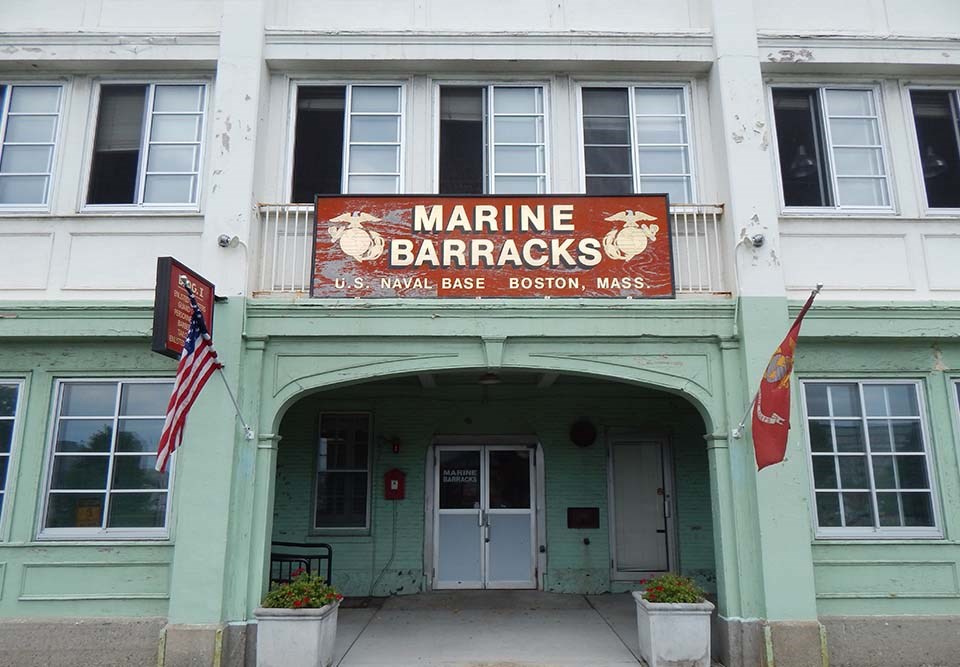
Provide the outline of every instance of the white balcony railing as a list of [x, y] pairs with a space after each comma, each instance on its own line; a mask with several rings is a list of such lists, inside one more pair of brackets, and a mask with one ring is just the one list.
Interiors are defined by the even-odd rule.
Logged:
[[[260, 251], [255, 269], [258, 273], [254, 295], [295, 294], [308, 294], [310, 289], [313, 230], [313, 206], [301, 204], [260, 204]], [[721, 246], [722, 205], [679, 205], [671, 207], [675, 289], [678, 294], [725, 293]]]

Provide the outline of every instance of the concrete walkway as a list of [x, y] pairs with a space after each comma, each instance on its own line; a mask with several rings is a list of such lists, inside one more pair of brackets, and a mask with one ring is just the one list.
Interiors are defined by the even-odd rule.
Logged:
[[379, 609], [340, 609], [335, 664], [344, 667], [390, 666], [395, 667], [634, 667], [639, 664], [634, 602], [628, 594], [591, 596], [553, 594], [534, 591], [444, 591], [388, 598]]

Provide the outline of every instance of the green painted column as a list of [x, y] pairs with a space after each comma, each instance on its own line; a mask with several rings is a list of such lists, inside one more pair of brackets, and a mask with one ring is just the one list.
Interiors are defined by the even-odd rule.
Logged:
[[[204, 388], [188, 416], [183, 445], [177, 452], [174, 477], [175, 495], [174, 556], [172, 565], [169, 619], [170, 624], [217, 624], [224, 619], [223, 603], [227, 582], [227, 562], [233, 558], [228, 549], [228, 534], [234, 467], [235, 448], [243, 446], [245, 441], [235, 414], [235, 409], [222, 380], [215, 372]], [[238, 386], [243, 307], [240, 299], [216, 305], [215, 318], [215, 345], [225, 366], [224, 373], [232, 388]]]
[[[789, 328], [785, 284], [779, 257], [779, 207], [776, 170], [769, 149], [775, 139], [770, 128], [766, 104], [767, 94], [758, 50], [754, 0], [715, 0], [711, 1], [716, 59], [709, 81], [716, 148], [722, 162], [718, 171], [724, 190], [720, 199], [727, 202], [725, 222], [731, 234], [732, 257], [739, 301], [737, 323], [740, 342], [740, 358], [724, 366], [729, 373], [740, 373], [746, 392], [728, 394], [728, 411], [732, 425], [738, 422], [757, 389], [768, 360]], [[809, 490], [800, 429], [791, 431], [788, 460], [757, 473], [748, 422], [743, 438], [731, 440], [729, 455], [735, 497], [742, 618], [813, 621], [817, 618], [808, 503]], [[748, 237], [763, 236], [759, 248], [745, 241]], [[730, 177], [737, 174], [751, 174], [751, 179]], [[800, 423], [795, 412], [792, 420], [795, 425]]]

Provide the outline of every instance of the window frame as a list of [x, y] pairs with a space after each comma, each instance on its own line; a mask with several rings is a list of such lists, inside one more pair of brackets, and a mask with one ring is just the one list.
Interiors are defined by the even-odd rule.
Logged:
[[[124, 78], [102, 78], [93, 80], [90, 107], [87, 124], [87, 136], [84, 154], [83, 170], [78, 195], [78, 211], [82, 213], [96, 213], [167, 212], [200, 213], [205, 199], [203, 187], [208, 148], [210, 124], [209, 116], [213, 85], [211, 79], [200, 77], [172, 78], [168, 75], [154, 77]], [[203, 87], [203, 106], [200, 132], [196, 195], [195, 203], [143, 203], [143, 196], [149, 148], [149, 133], [152, 126], [154, 90], [159, 85], [194, 85]], [[142, 85], [148, 87], [144, 110], [144, 123], [140, 137], [140, 154], [136, 179], [137, 185], [137, 201], [132, 203], [93, 204], [88, 202], [95, 150], [97, 127], [99, 119], [102, 87], [115, 85]]]
[[[14, 86], [25, 87], [48, 87], [55, 86], [60, 89], [59, 101], [56, 126], [54, 132], [52, 153], [45, 202], [41, 204], [6, 204], [0, 203], [0, 214], [25, 212], [36, 213], [50, 213], [56, 193], [61, 155], [60, 149], [63, 135], [64, 118], [69, 113], [68, 104], [69, 87], [66, 79], [21, 79], [6, 77], [0, 80], [0, 86], [9, 89]], [[2, 155], [3, 143], [5, 137], [8, 118], [7, 110], [10, 104], [11, 94], [4, 95], [0, 109], [0, 155]]]
[[909, 142], [913, 157], [912, 165], [915, 171], [915, 189], [918, 194], [918, 199], [921, 215], [926, 218], [956, 218], [960, 213], [960, 207], [930, 207], [928, 199], [925, 180], [923, 176], [922, 158], [911, 93], [913, 91], [932, 91], [949, 92], [953, 94], [958, 111], [960, 114], [960, 83], [952, 82], [902, 83], [905, 123], [908, 127]]
[[[431, 80], [432, 86], [432, 135], [433, 139], [431, 189], [431, 194], [439, 194], [440, 182], [440, 88], [445, 87], [465, 87], [482, 88], [486, 89], [484, 110], [485, 122], [492, 124], [493, 95], [488, 92], [494, 88], [540, 88], [542, 96], [543, 120], [544, 170], [544, 191], [537, 196], [553, 194], [552, 182], [553, 178], [551, 145], [552, 141], [551, 125], [552, 121], [551, 107], [552, 102], [549, 82], [544, 80], [500, 80], [484, 78], [453, 78], [449, 79], [435, 78]], [[517, 196], [506, 194], [497, 194], [494, 190], [495, 173], [493, 167], [495, 141], [491, 126], [484, 125], [484, 134], [486, 142], [484, 157], [485, 164], [489, 165], [489, 172], [484, 174], [485, 194], [476, 196]]]
[[[372, 481], [374, 469], [374, 416], [372, 411], [366, 410], [331, 410], [320, 411], [317, 417], [317, 434], [314, 446], [314, 463], [313, 467], [311, 521], [308, 533], [312, 535], [369, 535], [372, 529], [373, 498], [372, 493]], [[317, 514], [319, 495], [318, 480], [320, 472], [319, 467], [319, 451], [323, 417], [331, 415], [363, 415], [367, 416], [368, 430], [367, 479], [365, 521], [364, 526], [321, 527], [317, 525]], [[361, 472], [358, 470], [342, 470], [337, 472]]]
[[580, 192], [586, 193], [586, 149], [584, 131], [583, 90], [593, 88], [617, 88], [627, 90], [629, 121], [631, 163], [634, 194], [643, 194], [638, 187], [640, 176], [638, 169], [638, 145], [636, 141], [636, 110], [635, 89], [682, 89], [685, 112], [684, 116], [686, 136], [687, 158], [689, 165], [690, 187], [692, 202], [678, 202], [670, 201], [670, 206], [694, 205], [701, 198], [698, 169], [700, 157], [699, 137], [692, 117], [694, 113], [693, 82], [689, 80], [677, 81], [591, 80], [575, 82], [575, 107], [578, 145], [580, 162], [578, 175]]
[[[897, 182], [890, 156], [892, 148], [887, 128], [887, 121], [884, 106], [884, 89], [881, 81], [875, 81], [870, 83], [836, 80], [812, 82], [808, 80], [775, 79], [765, 81], [769, 123], [772, 132], [770, 144], [781, 217], [870, 217], [899, 215], [899, 208], [896, 187]], [[826, 90], [838, 90], [871, 91], [876, 109], [876, 113], [885, 180], [889, 202], [887, 206], [842, 206], [836, 203], [838, 194], [833, 142], [826, 111]], [[786, 205], [780, 158], [778, 136], [774, 105], [774, 90], [783, 88], [817, 90], [817, 101], [824, 120], [822, 128], [826, 151], [827, 176], [833, 193], [834, 204], [829, 206], [790, 206]]]
[[[12, 418], [12, 427], [10, 448], [9, 452], [0, 455], [7, 458], [7, 464], [6, 477], [0, 491], [3, 497], [2, 508], [0, 508], [0, 543], [7, 541], [8, 519], [11, 496], [15, 496], [15, 488], [11, 488], [11, 478], [15, 478], [15, 466], [20, 434], [22, 427], [24, 409], [23, 407], [26, 383], [23, 377], [0, 377], [0, 385], [15, 386], [17, 391], [16, 405]], [[5, 420], [10, 418], [0, 417]]]
[[[122, 541], [126, 540], [147, 541], [169, 541], [172, 536], [172, 509], [175, 485], [176, 455], [170, 458], [167, 465], [168, 475], [166, 511], [163, 528], [46, 528], [45, 524], [51, 489], [58, 420], [62, 402], [63, 386], [67, 384], [173, 384], [173, 377], [122, 376], [118, 377], [89, 377], [77, 376], [57, 378], [54, 382], [43, 471], [43, 483], [37, 519], [36, 540], [41, 541]], [[122, 392], [118, 389], [113, 415], [114, 439], [117, 433], [116, 424], [120, 418], [119, 407]], [[112, 449], [109, 454], [110, 460], [105, 494], [110, 494], [111, 475], [115, 453]]]
[[400, 87], [399, 112], [400, 123], [399, 134], [399, 181], [398, 196], [406, 193], [406, 160], [408, 100], [408, 89], [412, 79], [385, 79], [334, 78], [330, 79], [290, 79], [287, 98], [288, 103], [286, 136], [283, 159], [284, 163], [282, 189], [282, 200], [293, 205], [313, 205], [314, 201], [306, 202], [292, 202], [298, 97], [300, 87], [344, 87], [344, 124], [343, 147], [340, 181], [340, 196], [352, 196], [345, 191], [349, 174], [349, 139], [352, 92], [353, 86], [385, 86]]
[[[801, 410], [803, 421], [803, 438], [809, 482], [809, 510], [815, 539], [827, 541], [846, 540], [884, 540], [945, 539], [944, 526], [940, 506], [937, 469], [935, 465], [923, 381], [919, 379], [826, 377], [821, 376], [799, 378]], [[877, 500], [872, 461], [873, 453], [869, 446], [869, 436], [866, 424], [867, 417], [863, 399], [863, 387], [869, 385], [907, 385], [915, 387], [924, 457], [928, 479], [934, 525], [927, 527], [894, 526], [852, 527], [821, 527], [818, 520], [816, 504], [816, 488], [813, 465], [813, 453], [809, 431], [809, 419], [805, 389], [808, 384], [853, 384], [857, 386], [861, 414], [860, 418], [864, 423], [865, 451], [870, 489], [871, 506], [876, 512]]]

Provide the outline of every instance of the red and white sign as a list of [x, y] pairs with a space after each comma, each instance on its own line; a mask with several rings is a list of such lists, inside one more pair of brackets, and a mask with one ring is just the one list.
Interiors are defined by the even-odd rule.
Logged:
[[554, 297], [610, 297], [659, 298], [674, 296], [669, 208], [666, 195], [582, 196], [318, 196], [316, 200], [312, 297]]
[[154, 312], [154, 322], [152, 344], [151, 350], [179, 360], [193, 312], [189, 299], [182, 285], [185, 281], [192, 290], [210, 334], [213, 332], [214, 295], [215, 289], [213, 284], [172, 257], [158, 257]]

